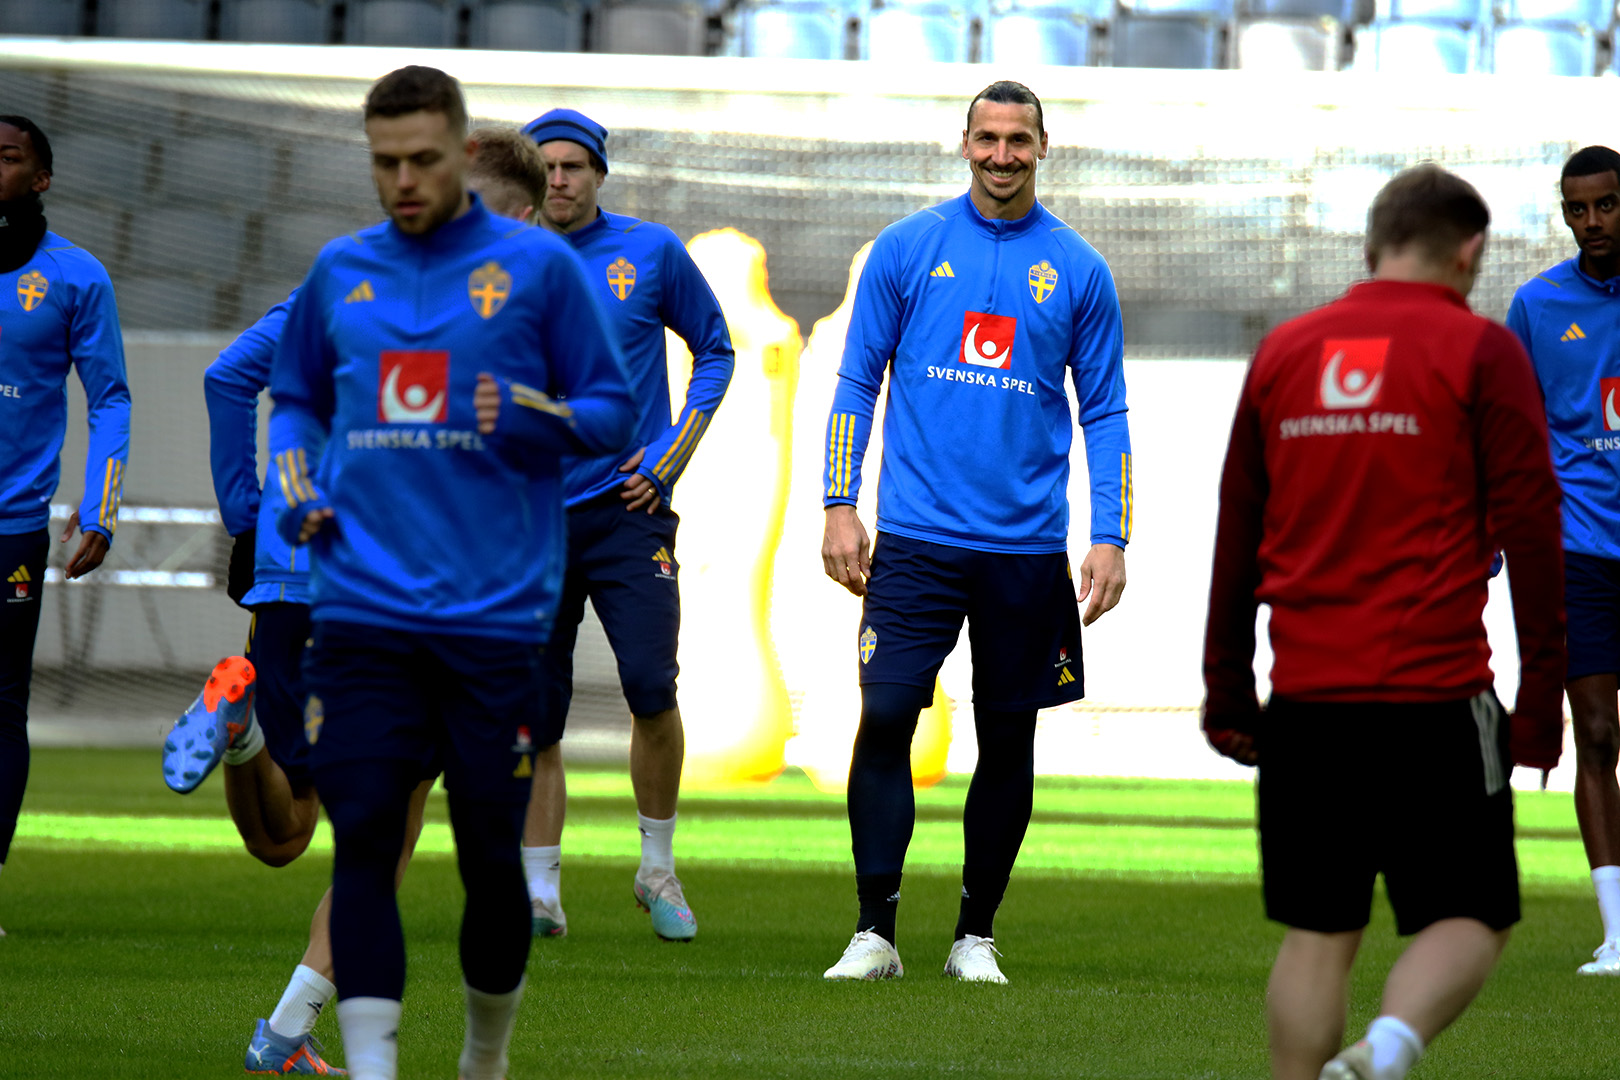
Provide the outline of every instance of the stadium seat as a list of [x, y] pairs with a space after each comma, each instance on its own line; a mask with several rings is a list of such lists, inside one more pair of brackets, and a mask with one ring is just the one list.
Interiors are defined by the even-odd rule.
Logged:
[[1340, 23], [1330, 18], [1290, 19], [1240, 20], [1234, 40], [1234, 66], [1247, 70], [1276, 71], [1333, 71], [1339, 66]]
[[1499, 16], [1506, 23], [1552, 23], [1585, 25], [1600, 31], [1608, 29], [1613, 21], [1614, 0], [1499, 0], [1498, 8]]
[[737, 38], [737, 55], [749, 57], [812, 59], [843, 59], [846, 55], [846, 32], [848, 17], [843, 9], [825, 2], [754, 2], [750, 0], [736, 10]]
[[[188, 276], [217, 283], [235, 275], [244, 247], [246, 225], [245, 216], [198, 209], [192, 206], [170, 205], [133, 215], [129, 238], [129, 267], [138, 273], [176, 270]], [[184, 306], [190, 303], [190, 298], [176, 297], [175, 304]]]
[[98, 9], [96, 28], [98, 33], [104, 36], [161, 40], [202, 40], [207, 37], [209, 8], [208, 0], [101, 0]]
[[60, 188], [71, 184], [74, 194], [126, 200], [133, 198], [142, 177], [149, 167], [151, 143], [115, 135], [66, 129], [59, 132], [48, 132], [52, 142], [55, 170], [54, 183]]
[[456, 44], [458, 5], [440, 0], [349, 0], [343, 40], [350, 44], [386, 46], [452, 47]]
[[59, 0], [50, 4], [39, 0], [0, 0], [0, 33], [14, 35], [57, 36], [77, 36], [83, 32], [83, 13], [81, 0]]
[[708, 15], [703, 6], [693, 0], [623, 0], [617, 3], [611, 0], [595, 12], [595, 51], [607, 53], [700, 56], [706, 53]]
[[1113, 17], [1115, 10], [1114, 0], [990, 0], [989, 10], [998, 14], [1028, 10], [1059, 11], [1098, 23], [1106, 22]]
[[1479, 70], [1480, 33], [1476, 26], [1452, 23], [1400, 22], [1396, 23], [1376, 23], [1357, 30], [1354, 68], [1359, 71], [1396, 72], [1407, 74], [1460, 74]]
[[1205, 16], [1210, 18], [1225, 19], [1233, 17], [1235, 13], [1234, 0], [1120, 0], [1121, 11], [1133, 15]]
[[304, 44], [324, 44], [330, 40], [330, 10], [328, 0], [223, 0], [220, 11], [220, 37], [228, 41]]
[[1597, 38], [1589, 26], [1559, 26], [1518, 23], [1497, 26], [1493, 36], [1493, 71], [1499, 74], [1522, 76], [1545, 75], [1584, 76], [1596, 73]]
[[932, 62], [966, 62], [970, 59], [971, 37], [971, 19], [961, 8], [933, 6], [929, 7], [891, 7], [875, 8], [862, 25], [862, 56], [866, 59], [890, 63]]
[[1253, 19], [1301, 19], [1327, 17], [1345, 25], [1353, 24], [1356, 20], [1357, 0], [1238, 0], [1238, 16]]
[[1440, 20], [1464, 23], [1475, 23], [1483, 21], [1489, 16], [1490, 0], [1376, 0], [1376, 21]]
[[1122, 12], [1116, 19], [1112, 29], [1113, 67], [1212, 69], [1223, 66], [1223, 48], [1224, 20], [1203, 17], [1135, 16]]
[[582, 8], [572, 0], [486, 0], [473, 7], [469, 27], [469, 45], [474, 48], [569, 52], [580, 52], [584, 46], [584, 18]]
[[1007, 65], [1023, 63], [1081, 66], [1091, 63], [1092, 22], [1087, 18], [1055, 8], [1039, 8], [991, 16], [986, 25], [982, 58], [986, 62]]
[[209, 135], [192, 135], [184, 138], [166, 138], [159, 140], [155, 162], [161, 169], [159, 184], [166, 199], [194, 206], [220, 205], [246, 211], [262, 208], [268, 199], [276, 171], [276, 155], [272, 145], [260, 140]]

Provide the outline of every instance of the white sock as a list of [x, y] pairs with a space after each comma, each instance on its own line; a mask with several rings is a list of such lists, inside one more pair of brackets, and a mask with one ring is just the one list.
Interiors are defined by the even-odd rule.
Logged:
[[371, 997], [357, 997], [340, 1000], [336, 1007], [340, 1024], [348, 1073], [352, 1080], [396, 1080], [398, 1051], [397, 1039], [402, 1007], [401, 1001]]
[[678, 814], [663, 820], [649, 818], [637, 812], [638, 821], [641, 838], [641, 851], [640, 872], [659, 869], [674, 874], [673, 838]]
[[300, 1039], [312, 1030], [324, 1006], [336, 993], [335, 986], [312, 968], [300, 964], [296, 969], [268, 1022], [272, 1031], [285, 1038]]
[[515, 1020], [526, 982], [525, 976], [514, 990], [501, 994], [491, 994], [476, 990], [464, 982], [467, 1016], [465, 1042], [459, 1061], [460, 1080], [504, 1080], [508, 1061], [507, 1051], [515, 1025]]
[[1424, 1045], [1419, 1036], [1404, 1022], [1392, 1016], [1384, 1015], [1375, 1019], [1369, 1027], [1365, 1038], [1372, 1048], [1372, 1062], [1375, 1072], [1375, 1080], [1403, 1080], [1422, 1054]]
[[222, 760], [227, 765], [238, 766], [248, 763], [265, 745], [265, 737], [254, 712], [250, 709], [247, 729], [235, 737], [222, 755]]
[[560, 903], [560, 844], [548, 846], [524, 846], [521, 850], [524, 869], [531, 901], [539, 900], [554, 910]]
[[1591, 876], [1596, 893], [1603, 922], [1606, 942], [1620, 940], [1620, 866], [1608, 865], [1592, 869]]

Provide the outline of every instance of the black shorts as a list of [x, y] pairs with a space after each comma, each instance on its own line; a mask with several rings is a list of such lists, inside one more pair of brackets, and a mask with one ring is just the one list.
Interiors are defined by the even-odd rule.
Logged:
[[1082, 698], [1084, 689], [1079, 610], [1066, 553], [1020, 554], [985, 552], [883, 533], [876, 542], [857, 641], [861, 684], [900, 684], [932, 690], [941, 665], [956, 644], [966, 617], [972, 656], [974, 703], [1007, 711], [1054, 706]]
[[1592, 675], [1620, 673], [1620, 561], [1565, 551], [1564, 555], [1565, 575], [1564, 595], [1567, 623], [1568, 682]]
[[569, 509], [567, 517], [569, 553], [562, 595], [551, 638], [541, 656], [545, 687], [542, 729], [535, 734], [542, 748], [561, 739], [572, 696], [573, 656], [587, 598], [592, 603], [614, 653], [624, 697], [633, 716], [649, 716], [675, 708], [680, 607], [678, 582], [679, 566], [674, 554], [679, 517], [663, 505], [655, 512], [627, 511], [617, 490]]
[[1412, 934], [1441, 919], [1467, 917], [1500, 931], [1518, 921], [1520, 914], [1506, 713], [1489, 691], [1475, 698], [1441, 703], [1320, 703], [1273, 697], [1263, 714], [1259, 735], [1259, 825], [1264, 897], [1268, 917], [1291, 927], [1327, 933], [1356, 930], [1367, 926], [1376, 877], [1382, 872], [1399, 934]]
[[303, 666], [309, 693], [304, 722], [311, 746], [310, 763], [319, 788], [323, 767], [359, 760], [390, 760], [413, 764], [424, 778], [443, 769], [445, 789], [451, 794], [483, 802], [523, 803], [529, 798], [536, 742], [531, 733], [541, 686], [536, 645], [509, 639], [396, 630], [335, 621], [316, 621]]
[[304, 729], [306, 695], [302, 667], [303, 655], [312, 630], [307, 604], [278, 602], [254, 606], [245, 655], [256, 670], [254, 708], [271, 758], [280, 766], [295, 792], [313, 784], [309, 766], [309, 743]]

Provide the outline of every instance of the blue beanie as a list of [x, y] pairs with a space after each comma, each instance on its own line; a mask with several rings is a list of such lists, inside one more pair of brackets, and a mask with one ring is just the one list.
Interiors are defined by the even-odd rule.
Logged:
[[553, 109], [525, 125], [524, 131], [537, 145], [556, 140], [566, 140], [575, 142], [585, 147], [592, 157], [594, 162], [605, 174], [608, 170], [605, 148], [606, 129], [576, 110], [566, 109]]

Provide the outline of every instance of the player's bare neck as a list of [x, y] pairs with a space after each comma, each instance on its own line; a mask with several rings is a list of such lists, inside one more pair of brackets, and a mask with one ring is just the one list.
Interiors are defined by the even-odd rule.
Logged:
[[1014, 199], [1003, 202], [995, 199], [976, 184], [970, 190], [970, 198], [978, 212], [988, 220], [998, 220], [1013, 221], [1021, 219], [1031, 211], [1036, 201], [1035, 193], [1032, 185], [1019, 193]]
[[1620, 275], [1620, 254], [1613, 255], [1599, 259], [1594, 259], [1589, 255], [1583, 252], [1579, 259], [1579, 266], [1583, 273], [1597, 281], [1608, 281]]

